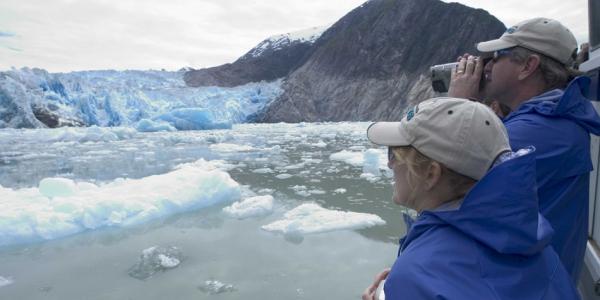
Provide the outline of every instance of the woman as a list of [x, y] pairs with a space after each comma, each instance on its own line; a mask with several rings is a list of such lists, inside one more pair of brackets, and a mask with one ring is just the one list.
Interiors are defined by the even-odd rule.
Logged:
[[410, 111], [400, 122], [382, 122], [372, 124], [366, 133], [373, 143], [389, 147], [389, 166], [394, 172], [394, 202], [418, 211], [418, 216], [412, 223], [405, 238], [401, 240], [400, 252], [392, 268], [377, 275], [375, 282], [364, 292], [363, 299], [375, 299], [375, 291], [384, 278], [385, 299], [579, 299], [578, 295], [557, 255], [549, 245], [553, 231], [548, 223], [538, 212], [535, 182], [535, 157], [529, 153], [534, 149], [525, 149], [516, 153], [510, 151], [507, 135], [502, 123], [489, 108], [480, 103], [454, 98], [436, 98], [421, 103]]

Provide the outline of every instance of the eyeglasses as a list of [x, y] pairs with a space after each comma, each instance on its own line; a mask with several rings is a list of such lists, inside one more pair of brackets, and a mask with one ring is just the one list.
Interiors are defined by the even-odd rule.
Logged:
[[507, 48], [509, 49], [503, 49], [495, 51], [491, 60], [495, 63], [502, 57], [505, 56], [510, 55], [512, 51], [512, 48]]

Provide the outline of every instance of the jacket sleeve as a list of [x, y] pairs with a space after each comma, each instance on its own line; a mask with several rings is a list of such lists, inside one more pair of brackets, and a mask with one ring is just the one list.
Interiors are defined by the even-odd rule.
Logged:
[[488, 288], [481, 285], [481, 280], [464, 280], [465, 273], [461, 273], [461, 270], [455, 270], [446, 264], [438, 260], [434, 263], [413, 260], [408, 258], [400, 263], [396, 262], [386, 280], [384, 288], [385, 296], [387, 300], [402, 300], [406, 299], [415, 300], [429, 300], [433, 299], [440, 300], [490, 299], [490, 294]]

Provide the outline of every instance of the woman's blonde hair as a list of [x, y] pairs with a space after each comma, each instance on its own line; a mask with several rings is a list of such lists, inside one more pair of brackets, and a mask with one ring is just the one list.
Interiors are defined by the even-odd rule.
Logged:
[[406, 164], [408, 171], [408, 176], [407, 180], [409, 185], [413, 188], [417, 187], [419, 182], [424, 178], [425, 172], [431, 163], [436, 162], [442, 167], [442, 178], [446, 179], [448, 183], [456, 194], [455, 197], [464, 196], [476, 181], [476, 180], [464, 175], [458, 173], [450, 169], [443, 164], [432, 159], [424, 155], [415, 148], [411, 146], [402, 146], [398, 147], [392, 147], [392, 151], [395, 159], [400, 163]]

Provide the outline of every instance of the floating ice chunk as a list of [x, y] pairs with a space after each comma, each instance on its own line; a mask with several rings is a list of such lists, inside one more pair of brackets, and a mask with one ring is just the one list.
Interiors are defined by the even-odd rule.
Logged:
[[156, 117], [157, 120], [161, 120], [169, 123], [178, 130], [194, 130], [217, 129], [232, 129], [232, 120], [219, 120], [213, 111], [205, 108], [195, 107], [191, 107], [189, 108], [182, 108], [176, 109]]
[[363, 158], [364, 162], [363, 167], [363, 173], [369, 173], [373, 175], [374, 176], [379, 176], [381, 175], [380, 168], [380, 162], [379, 164], [381, 154], [379, 150], [377, 149], [369, 149], [363, 153]]
[[204, 292], [211, 295], [219, 294], [227, 292], [232, 292], [236, 290], [234, 286], [230, 284], [225, 284], [219, 281], [213, 280], [207, 280], [200, 286], [197, 288]]
[[273, 197], [269, 195], [263, 196], [257, 196], [245, 199], [245, 200], [240, 202], [236, 202], [231, 205], [222, 209], [227, 214], [233, 217], [240, 219], [263, 216], [272, 213], [273, 209]]
[[276, 191], [274, 189], [264, 188], [258, 191], [259, 194], [271, 194]]
[[329, 168], [326, 170], [324, 171], [327, 173], [338, 173], [340, 170], [336, 168], [332, 167], [330, 168]]
[[305, 203], [285, 213], [283, 219], [274, 222], [267, 225], [262, 226], [263, 230], [274, 232], [279, 232], [285, 234], [309, 234], [320, 233], [338, 230], [350, 230], [366, 228], [379, 225], [384, 225], [385, 221], [378, 216], [372, 214], [331, 210], [325, 209], [314, 203]]
[[165, 268], [173, 268], [179, 265], [180, 264], [180, 260], [174, 257], [171, 257], [163, 254], [159, 254], [158, 257], [160, 261], [160, 265]]
[[14, 281], [11, 277], [6, 277], [0, 276], [0, 287], [6, 286], [11, 284], [15, 282]]
[[314, 189], [313, 190], [309, 190], [308, 193], [311, 194], [321, 195], [326, 194], [326, 192], [322, 190]]
[[326, 139], [335, 139], [337, 135], [338, 134], [332, 133], [324, 133], [320, 135], [321, 138]]
[[362, 151], [366, 148], [363, 146], [352, 146], [348, 148], [349, 150], [358, 151]]
[[141, 119], [135, 126], [136, 130], [140, 132], [148, 132], [169, 131], [177, 131], [177, 129], [170, 124], [166, 122], [157, 122], [152, 120], [146, 119]]
[[[373, 176], [369, 176], [363, 177], [369, 179], [381, 176], [381, 169], [386, 170], [388, 169], [387, 164], [387, 153], [382, 149], [369, 149], [363, 152], [355, 152], [343, 150], [343, 151], [331, 154], [330, 157], [331, 160], [341, 161], [356, 167], [363, 167], [363, 174], [370, 174]], [[325, 171], [329, 173], [329, 170]]]
[[276, 145], [274, 146], [269, 148], [265, 148], [262, 150], [267, 151], [275, 153], [281, 152], [282, 149], [280, 145]]
[[281, 179], [287, 179], [293, 177], [293, 175], [285, 173], [281, 173], [283, 174], [279, 174], [275, 176], [276, 178]]
[[66, 178], [45, 178], [40, 181], [39, 186], [39, 192], [46, 197], [50, 198], [55, 197], [62, 197], [71, 196], [77, 192], [77, 186], [74, 181]]
[[131, 277], [142, 280], [146, 279], [158, 272], [163, 271], [177, 267], [179, 265], [182, 258], [182, 253], [178, 248], [173, 246], [169, 247], [164, 247], [154, 246], [143, 250], [138, 262], [129, 269], [128, 273]]
[[380, 179], [380, 177], [370, 173], [362, 173], [360, 176], [360, 178], [366, 179], [368, 181], [373, 183], [379, 181]]
[[209, 146], [212, 151], [221, 152], [241, 152], [252, 151], [256, 149], [252, 147], [247, 145], [241, 145], [226, 143], [221, 143], [217, 144], [213, 144]]
[[302, 159], [304, 164], [318, 164], [322, 163], [322, 160], [320, 159], [316, 159], [308, 157], [303, 157]]
[[320, 148], [324, 148], [327, 147], [327, 144], [321, 140], [319, 142], [312, 144], [312, 146]]
[[348, 191], [344, 188], [339, 188], [335, 190], [334, 189], [334, 193], [339, 194], [343, 194], [347, 192]]
[[305, 197], [309, 197], [311, 195], [310, 192], [303, 190], [299, 191], [296, 191], [295, 193], [300, 196]]
[[354, 152], [343, 150], [343, 151], [331, 154], [330, 156], [330, 160], [332, 160], [341, 161], [354, 166], [362, 166], [364, 162], [364, 157], [362, 152]]
[[137, 133], [135, 129], [122, 127], [106, 128], [93, 126], [85, 128], [70, 128], [68, 127], [51, 129], [47, 129], [31, 131], [31, 133], [36, 135], [40, 141], [53, 142], [91, 142], [112, 141], [128, 139], [132, 137]]
[[[240, 186], [229, 175], [203, 159], [196, 162], [180, 165], [173, 171], [165, 174], [149, 176], [141, 179], [116, 179], [112, 182], [99, 186], [81, 183], [76, 186], [70, 181], [42, 180], [41, 188], [30, 188], [15, 190], [0, 187], [2, 198], [0, 202], [0, 246], [35, 241], [53, 239], [88, 230], [109, 226], [124, 226], [141, 223], [149, 220], [182, 212], [201, 208], [224, 202], [233, 202], [239, 200], [241, 195]], [[49, 196], [54, 196], [50, 201]]]
[[282, 168], [285, 170], [290, 170], [301, 169], [305, 167], [305, 163], [297, 163], [299, 164], [291, 165], [289, 165]]
[[273, 173], [273, 170], [269, 168], [258, 168], [260, 169], [256, 169], [251, 172], [261, 174], [266, 174]]
[[307, 188], [306, 186], [302, 185], [296, 185], [288, 188], [291, 189], [295, 191], [297, 191], [306, 190]]
[[307, 187], [302, 185], [296, 185], [288, 188], [294, 190], [296, 194], [301, 196], [303, 197], [307, 197], [311, 195], [310, 192], [307, 191]]

